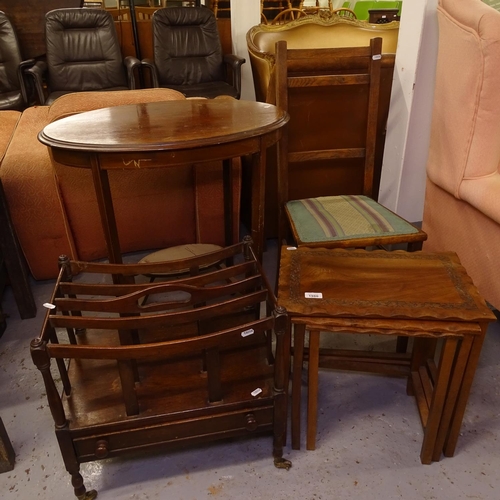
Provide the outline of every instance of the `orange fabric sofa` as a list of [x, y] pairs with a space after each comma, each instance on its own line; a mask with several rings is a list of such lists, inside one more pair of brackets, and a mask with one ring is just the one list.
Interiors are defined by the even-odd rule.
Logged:
[[500, 310], [500, 190], [500, 13], [479, 0], [440, 0], [438, 7], [439, 35], [438, 55], [430, 147], [427, 165], [427, 178], [423, 222], [423, 230], [429, 235], [423, 249], [431, 251], [455, 250], [483, 297]]
[[[92, 261], [107, 256], [91, 174], [90, 170], [67, 167], [52, 161], [47, 148], [38, 141], [37, 136], [46, 124], [69, 115], [100, 108], [125, 104], [185, 99], [181, 93], [168, 89], [145, 89], [141, 90], [110, 92], [86, 92], [64, 95], [49, 106], [37, 106], [26, 109], [20, 117], [10, 138], [0, 127], [0, 133], [8, 144], [0, 169], [0, 174], [16, 231], [31, 272], [36, 279], [54, 278], [57, 274], [57, 260], [59, 255], [66, 254], [76, 259]], [[110, 172], [110, 181], [121, 247], [123, 252], [146, 250], [196, 242], [224, 244], [224, 226], [221, 163], [160, 169]], [[234, 231], [237, 236], [239, 215], [239, 163], [234, 161]]]

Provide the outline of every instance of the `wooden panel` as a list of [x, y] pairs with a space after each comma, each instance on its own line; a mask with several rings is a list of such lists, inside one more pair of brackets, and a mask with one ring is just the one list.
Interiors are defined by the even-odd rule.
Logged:
[[82, 0], [17, 0], [0, 0], [0, 10], [5, 12], [15, 27], [20, 41], [22, 55], [24, 59], [39, 57], [44, 55], [46, 51], [45, 44], [45, 14], [53, 9], [62, 8], [81, 7]]

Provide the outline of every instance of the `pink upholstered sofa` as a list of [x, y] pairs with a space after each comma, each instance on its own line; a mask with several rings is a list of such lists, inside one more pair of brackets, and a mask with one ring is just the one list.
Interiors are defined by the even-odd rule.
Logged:
[[479, 0], [440, 0], [438, 8], [439, 30], [439, 45], [430, 149], [427, 166], [427, 183], [423, 223], [423, 228], [429, 235], [423, 249], [433, 251], [455, 250], [480, 292], [494, 306], [500, 310], [500, 43], [500, 13]]
[[[36, 106], [28, 108], [21, 114], [17, 112], [0, 111], [0, 174], [15, 229], [31, 272], [36, 279], [54, 278], [57, 274], [57, 260], [59, 255], [66, 254], [76, 259], [93, 260], [106, 257], [107, 253], [90, 170], [67, 167], [52, 162], [47, 148], [38, 141], [37, 134], [49, 123], [75, 113], [106, 107], [132, 103], [185, 99], [181, 93], [168, 89], [146, 89], [142, 90], [110, 92], [85, 92], [65, 95], [49, 106]], [[177, 168], [111, 172], [110, 181], [122, 251], [127, 252], [154, 249], [195, 242], [224, 244], [224, 229], [221, 163]], [[235, 163], [234, 207], [235, 235], [239, 218], [239, 166]]]

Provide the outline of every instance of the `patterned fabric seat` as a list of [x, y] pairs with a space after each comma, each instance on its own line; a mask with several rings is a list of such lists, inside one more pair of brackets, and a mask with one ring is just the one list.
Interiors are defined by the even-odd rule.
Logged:
[[286, 210], [295, 240], [298, 245], [314, 246], [316, 244], [331, 246], [363, 246], [359, 240], [367, 238], [371, 240], [375, 238], [386, 241], [387, 243], [406, 242], [413, 237], [420, 239], [422, 233], [419, 229], [370, 198], [362, 195], [341, 195], [289, 201], [286, 205]]

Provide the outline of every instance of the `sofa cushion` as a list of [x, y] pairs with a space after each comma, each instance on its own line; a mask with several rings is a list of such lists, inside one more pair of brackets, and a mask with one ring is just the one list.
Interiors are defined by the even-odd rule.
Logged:
[[49, 123], [67, 116], [82, 112], [108, 107], [146, 102], [150, 102], [172, 100], [184, 100], [185, 96], [181, 93], [171, 89], [159, 88], [157, 89], [127, 90], [103, 92], [82, 92], [67, 94], [60, 97], [51, 104], [48, 116]]
[[0, 173], [13, 224], [21, 246], [34, 277], [38, 279], [54, 278], [58, 273], [57, 257], [62, 254], [75, 256], [71, 239], [67, 232], [67, 227], [57, 192], [55, 178], [47, 148], [37, 140], [37, 135], [47, 123], [48, 106], [33, 106], [23, 111], [0, 168]]
[[1, 163], [16, 127], [21, 115], [20, 111], [6, 110], [4, 111], [0, 111], [0, 163]]

